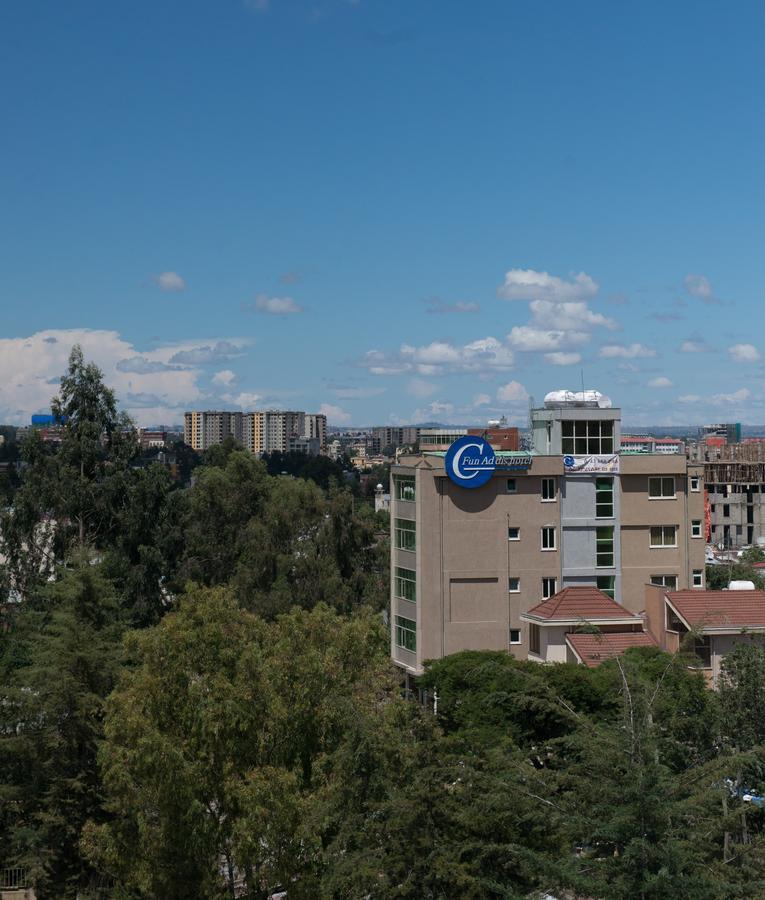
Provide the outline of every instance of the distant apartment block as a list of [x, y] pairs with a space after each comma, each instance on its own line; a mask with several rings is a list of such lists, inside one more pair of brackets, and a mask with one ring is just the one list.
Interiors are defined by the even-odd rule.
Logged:
[[513, 427], [500, 426], [490, 422], [486, 427], [454, 428], [420, 428], [419, 448], [421, 452], [434, 452], [446, 450], [452, 443], [460, 437], [469, 435], [480, 436], [487, 440], [494, 450], [520, 450], [520, 434], [518, 429]]
[[317, 455], [326, 445], [326, 417], [322, 414], [309, 414], [299, 411], [267, 410], [250, 412], [202, 411], [185, 412], [184, 421], [184, 441], [195, 450], [203, 451], [231, 436], [252, 453], [263, 454], [295, 451]]
[[397, 448], [409, 446], [413, 447], [419, 442], [420, 428], [412, 426], [379, 426], [372, 428], [370, 439], [370, 449], [375, 454], [380, 454], [387, 448]]
[[681, 439], [668, 437], [662, 438], [657, 438], [647, 435], [621, 435], [621, 453], [628, 453], [685, 454], [685, 442]]

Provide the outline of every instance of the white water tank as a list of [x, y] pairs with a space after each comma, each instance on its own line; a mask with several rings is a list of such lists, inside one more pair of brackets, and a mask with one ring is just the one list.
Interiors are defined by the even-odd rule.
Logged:
[[755, 586], [752, 581], [744, 580], [734, 580], [729, 582], [727, 590], [734, 591], [750, 591], [755, 590]]
[[596, 390], [587, 390], [576, 392], [561, 390], [556, 390], [545, 395], [544, 402], [545, 408], [557, 408], [566, 406], [596, 408], [606, 409], [611, 408], [612, 404], [610, 399]]

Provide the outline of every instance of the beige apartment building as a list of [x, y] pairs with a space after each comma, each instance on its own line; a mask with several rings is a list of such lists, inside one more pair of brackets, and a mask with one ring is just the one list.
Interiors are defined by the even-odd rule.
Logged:
[[496, 469], [484, 485], [468, 490], [446, 472], [447, 453], [437, 451], [402, 457], [392, 469], [391, 524], [391, 651], [393, 660], [409, 674], [422, 674], [424, 662], [466, 649], [508, 650], [522, 659], [529, 654], [529, 624], [520, 617], [565, 586], [595, 586], [635, 615], [642, 613], [647, 582], [675, 590], [704, 587], [703, 466], [688, 463], [684, 455], [620, 453], [620, 410], [586, 401], [560, 401], [554, 398], [532, 413], [532, 451], [495, 451]]
[[241, 443], [243, 439], [243, 420], [244, 416], [243, 412], [221, 411], [198, 411], [184, 412], [184, 442], [195, 450], [203, 451], [216, 444], [220, 444], [228, 437], [232, 437]]
[[308, 414], [302, 411], [267, 410], [246, 413], [225, 411], [187, 411], [184, 416], [184, 441], [195, 450], [203, 451], [216, 444], [220, 444], [229, 436], [234, 438], [252, 453], [262, 454], [277, 451], [286, 452], [295, 449], [305, 452], [319, 453], [326, 449], [326, 416], [322, 414]]

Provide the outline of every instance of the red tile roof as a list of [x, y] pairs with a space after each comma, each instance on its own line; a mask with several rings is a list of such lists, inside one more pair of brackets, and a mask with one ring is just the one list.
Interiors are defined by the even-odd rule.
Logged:
[[613, 658], [624, 653], [629, 648], [643, 646], [657, 646], [656, 641], [648, 634], [644, 632], [633, 632], [629, 633], [609, 633], [601, 635], [583, 633], [566, 635], [566, 640], [584, 665], [593, 668], [599, 666], [604, 660]]
[[632, 618], [643, 621], [597, 588], [590, 586], [568, 586], [528, 611], [526, 615], [553, 621], [614, 619]]
[[765, 627], [765, 590], [718, 591], [684, 590], [673, 592], [667, 592], [666, 596], [671, 604], [690, 626], [706, 626], [714, 628], [740, 628]]

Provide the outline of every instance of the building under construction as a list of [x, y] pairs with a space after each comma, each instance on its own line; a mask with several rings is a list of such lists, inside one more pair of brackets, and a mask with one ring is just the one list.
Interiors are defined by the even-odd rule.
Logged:
[[753, 441], [721, 446], [716, 459], [704, 462], [704, 476], [708, 507], [708, 540], [720, 546], [736, 548], [753, 544], [760, 538], [765, 538], [765, 441]]

